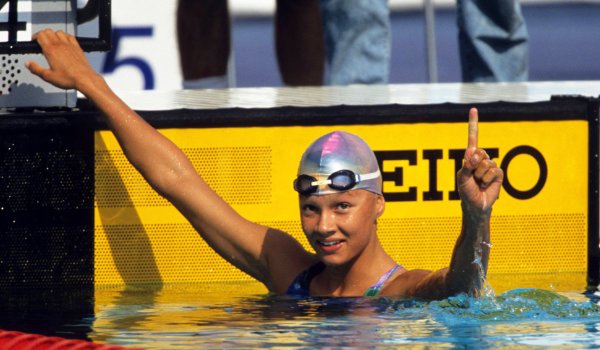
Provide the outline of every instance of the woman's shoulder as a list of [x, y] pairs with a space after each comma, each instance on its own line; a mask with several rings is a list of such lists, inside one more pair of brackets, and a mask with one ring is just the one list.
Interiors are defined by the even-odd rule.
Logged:
[[409, 270], [405, 269], [405, 270], [392, 279], [385, 288], [381, 291], [380, 295], [384, 296], [407, 297], [413, 296], [415, 289], [419, 283], [432, 274], [432, 270], [418, 269]]
[[271, 233], [271, 237], [266, 239], [263, 248], [268, 257], [268, 266], [270, 279], [269, 284], [269, 289], [273, 292], [280, 294], [284, 293], [292, 282], [299, 274], [318, 262], [319, 260], [315, 254], [308, 251], [297, 241], [290, 236], [281, 231], [273, 230]]

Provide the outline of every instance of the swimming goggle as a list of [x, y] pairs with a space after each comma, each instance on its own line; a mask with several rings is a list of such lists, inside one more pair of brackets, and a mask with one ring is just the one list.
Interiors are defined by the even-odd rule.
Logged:
[[332, 189], [339, 191], [346, 191], [351, 189], [362, 181], [374, 179], [380, 176], [380, 171], [378, 171], [366, 174], [356, 174], [350, 170], [340, 170], [333, 173], [325, 180], [318, 180], [312, 176], [303, 174], [298, 176], [294, 181], [294, 189], [302, 195], [309, 195], [317, 191], [320, 185], [327, 185]]

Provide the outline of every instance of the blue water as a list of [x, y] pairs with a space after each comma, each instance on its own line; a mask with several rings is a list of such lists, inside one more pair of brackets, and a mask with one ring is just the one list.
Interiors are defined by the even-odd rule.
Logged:
[[464, 348], [526, 348], [534, 347], [589, 348], [600, 347], [600, 309], [594, 299], [578, 294], [565, 295], [539, 289], [517, 289], [495, 296], [488, 296], [478, 299], [460, 296], [441, 301], [431, 302], [382, 298], [294, 298], [264, 295], [243, 295], [212, 293], [197, 295], [193, 292], [162, 291], [154, 292], [121, 292], [96, 306], [96, 314], [89, 321], [89, 339], [95, 341], [154, 349], [243, 348], [370, 348], [408, 346], [419, 348], [431, 347]]
[[517, 289], [495, 296], [489, 295], [478, 299], [462, 296], [431, 302], [382, 298], [293, 298], [234, 291], [228, 289], [207, 291], [190, 288], [165, 288], [160, 290], [116, 291], [97, 292], [89, 301], [89, 305], [76, 297], [54, 303], [47, 303], [31, 299], [31, 305], [5, 308], [0, 314], [0, 329], [17, 330], [149, 349], [252, 348], [395, 348], [400, 346], [414, 348], [557, 348], [584, 349], [600, 347], [600, 308], [595, 297], [577, 293], [561, 294], [540, 289]]

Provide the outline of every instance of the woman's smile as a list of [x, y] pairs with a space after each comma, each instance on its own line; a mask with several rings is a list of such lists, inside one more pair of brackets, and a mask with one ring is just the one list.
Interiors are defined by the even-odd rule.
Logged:
[[344, 241], [338, 240], [317, 240], [316, 242], [321, 250], [326, 253], [332, 253], [342, 248], [343, 242]]

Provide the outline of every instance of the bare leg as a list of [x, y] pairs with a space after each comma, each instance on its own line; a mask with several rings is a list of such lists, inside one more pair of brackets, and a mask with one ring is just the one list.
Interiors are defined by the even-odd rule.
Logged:
[[228, 5], [226, 0], [179, 0], [177, 11], [177, 34], [182, 72], [184, 80], [195, 80], [210, 77], [225, 76], [227, 72], [227, 65], [230, 52], [230, 23], [228, 11]]
[[279, 67], [283, 82], [287, 85], [295, 86], [322, 85], [324, 66], [324, 48], [322, 26], [319, 0], [277, 0], [277, 8], [275, 22], [275, 32], [276, 50]]

